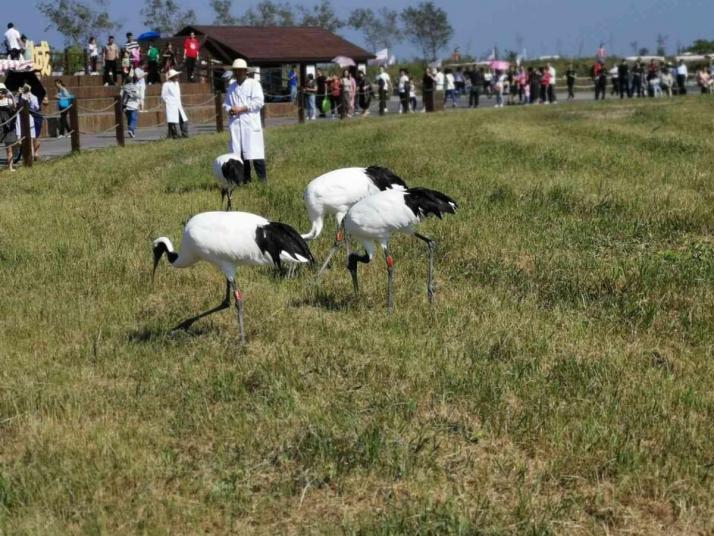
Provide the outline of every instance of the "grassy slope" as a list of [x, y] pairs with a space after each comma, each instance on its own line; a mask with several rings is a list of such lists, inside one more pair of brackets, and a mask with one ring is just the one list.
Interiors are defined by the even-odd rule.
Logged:
[[[389, 165], [411, 183], [438, 188], [457, 198], [463, 208], [457, 216], [423, 225], [423, 232], [437, 239], [437, 303], [430, 311], [425, 299], [425, 247], [403, 236], [393, 242], [397, 309], [391, 317], [384, 312], [385, 273], [382, 258], [362, 270], [362, 295], [354, 300], [341, 254], [319, 289], [308, 271], [287, 282], [259, 269], [242, 269], [237, 276], [245, 291], [248, 346], [239, 348], [233, 314], [227, 312], [196, 324], [191, 334], [168, 336], [167, 329], [187, 314], [218, 303], [224, 288], [220, 275], [208, 264], [174, 272], [163, 264], [151, 288], [149, 239], [164, 233], [179, 241], [182, 222], [191, 214], [217, 208], [220, 196], [210, 183], [210, 162], [225, 146], [220, 135], [81, 155], [0, 178], [0, 532], [174, 532], [312, 529], [322, 531], [408, 533], [549, 531], [565, 533], [616, 530], [687, 533], [713, 530], [714, 314], [714, 202], [711, 100], [695, 100], [483, 111], [275, 129], [267, 132], [271, 188], [252, 186], [235, 194], [238, 207], [308, 229], [300, 192], [309, 179], [331, 168], [374, 163]], [[313, 250], [322, 259], [331, 243], [331, 223]]]

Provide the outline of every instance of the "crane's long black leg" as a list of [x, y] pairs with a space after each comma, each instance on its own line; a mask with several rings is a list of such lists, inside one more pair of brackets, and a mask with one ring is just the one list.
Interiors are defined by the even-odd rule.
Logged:
[[426, 242], [428, 250], [428, 265], [427, 286], [427, 290], [428, 300], [431, 305], [433, 302], [433, 297], [434, 293], [433, 288], [433, 254], [435, 246], [435, 242], [431, 238], [415, 233], [415, 237], [425, 242]]
[[333, 245], [328, 255], [318, 273], [317, 278], [319, 279], [324, 271], [326, 270], [332, 258], [336, 252], [339, 248], [341, 243], [344, 239], [342, 228], [338, 227]]
[[230, 304], [230, 300], [231, 284], [229, 280], [227, 280], [226, 289], [226, 295], [224, 301], [217, 306], [207, 311], [201, 313], [193, 317], [191, 317], [183, 321], [174, 327], [171, 331], [183, 330], [187, 330], [193, 323], [202, 318], [209, 315], [222, 310], [228, 308]]
[[232, 192], [231, 190], [227, 190], [226, 192], [227, 198], [228, 198], [226, 211], [231, 211], [232, 207]]
[[383, 248], [387, 270], [387, 306], [388, 312], [391, 312], [393, 307], [393, 280], [394, 262], [392, 256], [390, 255], [387, 247]]
[[363, 255], [359, 255], [355, 253], [349, 254], [348, 260], [347, 267], [351, 274], [355, 293], [359, 291], [357, 275], [357, 263], [360, 262], [367, 264], [371, 261], [369, 255], [366, 250]]
[[241, 343], [245, 343], [244, 323], [243, 314], [243, 297], [241, 292], [237, 285], [233, 282], [232, 284], [234, 289], [235, 304], [236, 308], [237, 319], [239, 326], [239, 331], [240, 335]]

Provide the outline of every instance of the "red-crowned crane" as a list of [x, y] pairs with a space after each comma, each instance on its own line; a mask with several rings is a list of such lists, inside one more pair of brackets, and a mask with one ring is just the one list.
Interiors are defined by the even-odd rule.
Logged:
[[302, 236], [306, 240], [316, 239], [322, 231], [324, 216], [331, 214], [335, 216], [337, 227], [334, 244], [320, 270], [318, 276], [324, 271], [343, 240], [342, 222], [348, 210], [356, 203], [362, 199], [378, 192], [393, 189], [403, 190], [408, 187], [403, 180], [389, 169], [378, 166], [372, 166], [365, 168], [354, 167], [335, 170], [324, 174], [316, 178], [309, 183], [304, 192], [304, 202], [312, 225], [310, 231]]
[[272, 265], [282, 271], [282, 263], [313, 263], [314, 259], [306, 243], [295, 229], [284, 223], [272, 222], [260, 216], [243, 212], [206, 212], [194, 216], [186, 223], [183, 233], [180, 252], [175, 252], [169, 237], [160, 237], [153, 241], [153, 256], [154, 260], [152, 278], [161, 257], [165, 254], [174, 268], [186, 268], [202, 260], [211, 263], [223, 273], [226, 279], [226, 293], [224, 301], [214, 308], [182, 321], [173, 330], [187, 329], [198, 319], [229, 307], [232, 291], [234, 295], [241, 340], [245, 341], [243, 322], [243, 299], [234, 277], [237, 266], [250, 265]]
[[456, 201], [444, 194], [437, 191], [424, 188], [410, 188], [403, 191], [395, 190], [386, 190], [366, 198], [355, 204], [348, 212], [344, 220], [344, 226], [348, 237], [362, 240], [366, 252], [362, 255], [355, 253], [349, 254], [347, 266], [351, 274], [355, 291], [358, 291], [357, 262], [369, 263], [374, 253], [374, 241], [378, 241], [384, 252], [388, 275], [387, 294], [387, 306], [390, 311], [392, 307], [392, 286], [394, 261], [388, 251], [388, 242], [394, 233], [403, 233], [413, 235], [427, 244], [428, 252], [428, 266], [427, 293], [430, 304], [433, 300], [433, 253], [435, 242], [430, 238], [415, 232], [416, 225], [423, 219], [431, 215], [441, 218], [445, 213], [455, 213], [457, 206]]
[[214, 177], [216, 181], [221, 189], [221, 210], [223, 207], [223, 200], [227, 197], [227, 203], [226, 210], [230, 212], [232, 205], [232, 201], [231, 197], [234, 189], [242, 184], [247, 184], [251, 179], [245, 175], [244, 164], [240, 154], [234, 153], [229, 153], [218, 156], [214, 161], [212, 168]]

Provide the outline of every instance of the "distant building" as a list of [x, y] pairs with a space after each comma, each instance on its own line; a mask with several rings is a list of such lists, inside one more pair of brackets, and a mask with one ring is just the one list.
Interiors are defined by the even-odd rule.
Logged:
[[[266, 27], [190, 25], [179, 31], [174, 38], [169, 39], [177, 50], [185, 38], [193, 31], [200, 42], [202, 58], [206, 55], [217, 71], [227, 67], [237, 58], [244, 58], [251, 67], [258, 67], [261, 81], [268, 94], [284, 92], [287, 69], [292, 65], [298, 65], [302, 72], [311, 73], [319, 64], [330, 64], [332, 59], [338, 56], [345, 56], [355, 61], [357, 68], [366, 68], [367, 61], [376, 56], [327, 30], [316, 27]], [[219, 78], [221, 73], [216, 73]]]

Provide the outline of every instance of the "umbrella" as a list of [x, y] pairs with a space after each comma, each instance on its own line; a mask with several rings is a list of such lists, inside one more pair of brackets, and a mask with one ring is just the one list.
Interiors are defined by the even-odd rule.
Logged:
[[337, 64], [342, 68], [353, 66], [356, 66], [356, 63], [351, 58], [344, 56], [337, 56], [331, 60], [332, 62]]
[[503, 71], [507, 70], [510, 66], [509, 62], [501, 60], [492, 60], [489, 64], [489, 68], [492, 70], [498, 70]]
[[148, 31], [143, 33], [138, 36], [137, 41], [141, 42], [145, 41], [149, 41], [157, 39], [159, 39], [161, 36], [160, 32], [156, 31]]

